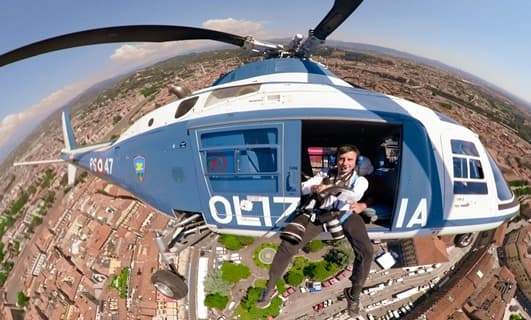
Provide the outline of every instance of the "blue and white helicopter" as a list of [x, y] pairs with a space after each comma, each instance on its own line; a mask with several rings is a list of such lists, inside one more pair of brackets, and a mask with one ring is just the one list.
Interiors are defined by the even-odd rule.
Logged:
[[[157, 109], [140, 118], [116, 140], [89, 146], [77, 146], [67, 112], [62, 115], [65, 145], [60, 158], [68, 164], [69, 183], [73, 183], [77, 166], [124, 189], [162, 213], [180, 220], [180, 230], [202, 230], [252, 236], [270, 236], [279, 231], [300, 203], [301, 180], [334, 163], [334, 147], [343, 144], [356, 144], [362, 152], [360, 167], [373, 168], [364, 172], [371, 185], [365, 196], [371, 199], [370, 222], [367, 226], [371, 239], [394, 239], [425, 235], [459, 234], [468, 240], [471, 233], [495, 228], [519, 213], [519, 206], [495, 162], [478, 139], [478, 135], [442, 114], [403, 99], [354, 87], [333, 74], [323, 65], [312, 60], [310, 55], [363, 1], [336, 0], [330, 12], [305, 39], [299, 34], [286, 46], [257, 41], [253, 38], [198, 28], [175, 26], [124, 26], [83, 31], [47, 39], [0, 55], [0, 66], [50, 51], [98, 43], [145, 41], [154, 42], [199, 39], [209, 39], [232, 44], [263, 54], [262, 60], [244, 65], [222, 76], [210, 87], [191, 93], [176, 87], [180, 99]], [[161, 270], [154, 274], [153, 281], [158, 290], [169, 297], [182, 298], [187, 292], [186, 286], [169, 262], [171, 271]], [[18, 164], [34, 164], [43, 162], [26, 162]]]

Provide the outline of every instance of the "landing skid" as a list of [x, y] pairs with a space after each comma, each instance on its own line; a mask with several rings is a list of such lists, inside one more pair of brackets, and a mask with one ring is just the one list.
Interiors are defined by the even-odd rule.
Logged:
[[196, 245], [212, 233], [205, 223], [200, 214], [195, 214], [180, 221], [176, 226], [176, 230], [171, 236], [169, 241], [159, 232], [155, 232], [155, 239], [163, 264], [163, 269], [157, 271], [151, 276], [151, 281], [157, 291], [166, 296], [178, 300], [184, 298], [188, 292], [188, 288], [184, 280], [184, 277], [179, 274], [172, 258], [177, 255], [183, 250], [190, 246]]

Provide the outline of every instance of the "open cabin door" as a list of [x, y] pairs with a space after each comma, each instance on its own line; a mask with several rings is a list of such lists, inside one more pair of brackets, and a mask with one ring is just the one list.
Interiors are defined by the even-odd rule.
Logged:
[[197, 174], [200, 181], [200, 200], [206, 222], [213, 228], [223, 232], [257, 236], [273, 229], [278, 230], [287, 216], [296, 208], [300, 198], [300, 146], [301, 126], [300, 121], [291, 120], [202, 128], [195, 130], [197, 162]]

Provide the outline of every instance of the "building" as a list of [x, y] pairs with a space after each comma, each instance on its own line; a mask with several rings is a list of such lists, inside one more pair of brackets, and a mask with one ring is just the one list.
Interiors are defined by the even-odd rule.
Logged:
[[487, 285], [475, 291], [473, 295], [468, 300], [463, 308], [470, 318], [479, 320], [486, 319], [490, 320], [492, 319], [499, 320], [503, 319], [506, 305], [509, 304], [516, 291], [516, 281], [514, 276], [507, 267], [502, 267], [496, 269], [493, 277], [488, 281]]
[[504, 248], [508, 268], [509, 268], [514, 275], [518, 284], [518, 286], [524, 295], [531, 301], [531, 225], [528, 224], [526, 227], [523, 227], [510, 233], [506, 236]]
[[439, 263], [444, 263], [449, 261], [446, 243], [437, 237], [435, 236], [418, 236], [411, 239], [409, 239], [402, 241], [400, 247], [403, 265], [408, 266], [427, 265]]
[[504, 241], [507, 227], [507, 223], [504, 223], [498, 227], [495, 232], [493, 237], [493, 241], [496, 246], [502, 246]]

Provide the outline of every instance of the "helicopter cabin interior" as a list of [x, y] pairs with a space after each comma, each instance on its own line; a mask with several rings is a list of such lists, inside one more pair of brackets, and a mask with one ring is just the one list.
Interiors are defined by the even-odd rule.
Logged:
[[369, 180], [369, 187], [361, 201], [366, 202], [370, 208], [362, 215], [368, 224], [383, 227], [390, 228], [398, 191], [400, 169], [402, 126], [397, 124], [350, 121], [312, 120], [304, 120], [302, 124], [301, 161], [301, 169], [302, 181], [306, 180], [322, 170], [336, 165], [335, 155], [338, 146], [346, 144], [355, 145], [360, 151], [361, 156], [365, 158], [362, 162], [369, 160], [373, 168], [372, 172], [358, 172]]

